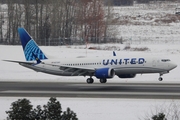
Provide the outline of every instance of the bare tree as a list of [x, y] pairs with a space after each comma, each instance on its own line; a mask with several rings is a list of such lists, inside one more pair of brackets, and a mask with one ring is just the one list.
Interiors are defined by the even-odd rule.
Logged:
[[104, 2], [103, 0], [79, 0], [78, 2], [75, 0], [55, 0], [51, 1], [47, 0], [21, 0], [15, 1], [11, 0], [7, 0], [8, 2], [8, 20], [7, 33], [6, 38], [14, 44], [14, 39], [11, 38], [17, 38], [17, 27], [25, 27], [30, 34], [36, 38], [37, 42], [45, 45], [47, 41], [53, 42], [55, 40], [62, 40], [69, 44], [71, 43], [71, 38], [76, 38], [74, 37], [85, 39], [91, 42], [97, 43], [101, 42], [102, 37], [107, 35], [107, 30], [109, 23], [109, 16], [108, 19], [105, 19]]
[[0, 7], [0, 12], [1, 10], [0, 17], [0, 43], [4, 42], [3, 41], [3, 25], [5, 21], [4, 20], [4, 12], [3, 8]]
[[100, 39], [103, 35], [103, 31], [105, 26], [104, 19], [103, 2], [102, 0], [84, 0], [82, 1], [81, 1], [80, 5], [82, 5], [81, 9], [80, 10], [80, 14], [78, 16], [79, 21], [80, 25], [81, 37], [87, 41], [87, 38], [90, 42], [99, 43], [100, 41]]

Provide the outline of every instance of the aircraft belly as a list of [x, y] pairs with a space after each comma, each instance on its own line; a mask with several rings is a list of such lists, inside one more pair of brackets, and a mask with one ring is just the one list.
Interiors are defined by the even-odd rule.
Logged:
[[154, 73], [161, 72], [164, 70], [158, 69], [147, 67], [138, 67], [140, 68], [137, 67], [135, 68], [116, 68], [115, 71], [116, 74], [134, 74], [149, 73]]
[[115, 69], [115, 74], [130, 74], [140, 72], [139, 68], [138, 70], [136, 69]]

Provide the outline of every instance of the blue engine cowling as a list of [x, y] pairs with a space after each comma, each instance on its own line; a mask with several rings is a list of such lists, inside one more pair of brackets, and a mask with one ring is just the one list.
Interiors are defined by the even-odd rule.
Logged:
[[96, 78], [100, 79], [107, 78], [113, 78], [115, 74], [115, 73], [114, 69], [108, 68], [99, 68], [101, 69], [96, 69], [95, 74]]

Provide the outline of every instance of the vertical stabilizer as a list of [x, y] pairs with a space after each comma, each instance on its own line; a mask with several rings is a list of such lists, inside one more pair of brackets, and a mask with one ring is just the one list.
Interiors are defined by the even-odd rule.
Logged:
[[42, 60], [47, 59], [47, 58], [40, 48], [38, 46], [36, 43], [29, 34], [24, 28], [18, 28], [18, 31], [20, 38], [24, 53], [25, 57], [27, 61], [31, 61], [36, 60], [36, 56], [35, 58], [36, 55], [38, 59]]
[[116, 56], [116, 54], [114, 50], [113, 52], [113, 56]]

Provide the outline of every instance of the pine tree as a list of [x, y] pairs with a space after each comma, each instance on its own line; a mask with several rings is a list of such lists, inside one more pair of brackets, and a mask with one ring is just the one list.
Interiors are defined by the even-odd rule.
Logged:
[[165, 118], [165, 114], [164, 113], [160, 113], [157, 115], [155, 115], [151, 118], [154, 120], [168, 120]]
[[39, 105], [34, 109], [32, 109], [33, 107], [30, 103], [30, 101], [26, 99], [19, 99], [19, 100], [12, 103], [11, 106], [12, 106], [9, 111], [6, 111], [6, 112], [8, 115], [7, 119], [12, 120], [78, 120], [76, 113], [75, 113], [69, 109], [68, 107], [66, 111], [62, 112], [61, 104], [60, 103], [56, 98], [52, 97], [51, 97], [48, 102], [47, 105], [44, 105], [43, 108]]
[[35, 120], [46, 120], [47, 117], [44, 110], [42, 110], [40, 105], [38, 105], [34, 110], [34, 115], [33, 116]]
[[70, 110], [72, 109], [68, 108], [67, 108], [67, 110], [63, 112], [62, 119], [60, 120], [78, 120], [77, 116], [75, 115], [77, 114]]
[[19, 100], [14, 102], [10, 105], [12, 106], [9, 111], [6, 111], [6, 112], [8, 115], [8, 119], [13, 120], [33, 120], [32, 115], [33, 111], [32, 113], [32, 104], [31, 106], [30, 101], [24, 98], [25, 99], [17, 99]]
[[60, 120], [61, 119], [61, 115], [62, 111], [61, 105], [59, 101], [57, 101], [57, 99], [53, 97], [51, 97], [48, 102], [47, 105], [44, 105], [44, 109], [45, 113], [46, 114], [48, 119], [53, 120]]

